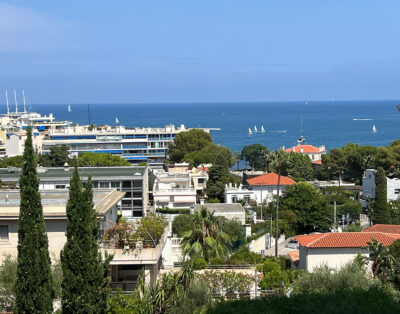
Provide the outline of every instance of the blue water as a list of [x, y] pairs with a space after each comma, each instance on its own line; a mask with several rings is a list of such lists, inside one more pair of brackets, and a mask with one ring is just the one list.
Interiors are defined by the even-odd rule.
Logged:
[[[400, 115], [396, 108], [400, 100], [391, 101], [325, 101], [299, 102], [238, 103], [175, 104], [96, 104], [90, 105], [91, 122], [97, 125], [104, 124], [115, 125], [115, 117], [119, 118], [120, 124], [128, 126], [147, 126], [160, 127], [172, 123], [176, 125], [184, 124], [189, 127], [214, 127], [222, 129], [212, 133], [214, 142], [227, 146], [233, 151], [238, 151], [245, 145], [260, 143], [271, 149], [276, 149], [282, 146], [288, 147], [294, 145], [300, 134], [301, 116], [304, 120], [304, 134], [308, 143], [316, 146], [325, 145], [329, 149], [342, 146], [350, 142], [356, 143], [360, 145], [386, 145], [395, 140], [400, 138]], [[66, 119], [81, 124], [88, 124], [88, 105], [71, 105], [73, 112], [67, 112], [67, 105], [33, 105], [32, 109], [43, 114], [52, 112], [58, 120]], [[260, 131], [262, 124], [267, 133], [256, 133], [249, 137], [248, 132], [249, 127], [253, 130], [255, 124]], [[378, 132], [373, 133], [372, 128], [375, 123]], [[355, 121], [352, 118], [371, 119]], [[287, 131], [281, 134], [277, 131]]]

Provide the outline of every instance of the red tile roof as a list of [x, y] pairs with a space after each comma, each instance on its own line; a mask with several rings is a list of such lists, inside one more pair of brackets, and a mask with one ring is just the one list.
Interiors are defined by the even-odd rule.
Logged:
[[392, 244], [395, 240], [400, 239], [400, 234], [393, 234], [378, 232], [345, 232], [343, 233], [324, 233], [320, 234], [300, 235], [295, 237], [301, 246], [311, 248], [334, 248], [355, 247], [359, 248], [368, 246], [367, 242], [371, 242], [372, 239], [375, 239], [380, 242], [385, 246]]
[[288, 253], [289, 256], [293, 263], [295, 263], [299, 261], [299, 250], [294, 250], [296, 251], [292, 251]]
[[321, 148], [310, 145], [296, 145], [298, 146], [294, 146], [291, 148], [286, 149], [285, 151], [289, 153], [289, 152], [304, 153], [319, 153], [326, 152], [326, 150], [325, 149], [321, 150], [319, 149]]
[[321, 165], [322, 165], [322, 160], [315, 160], [317, 161], [312, 161], [312, 164]]
[[400, 225], [381, 224], [376, 224], [363, 230], [363, 232], [379, 232], [396, 234], [400, 234]]
[[[278, 175], [275, 173], [269, 173], [263, 175], [251, 178], [247, 180], [248, 184], [252, 186], [267, 185], [278, 185]], [[296, 184], [296, 182], [288, 177], [282, 176], [280, 178], [280, 184], [283, 185], [292, 185]]]

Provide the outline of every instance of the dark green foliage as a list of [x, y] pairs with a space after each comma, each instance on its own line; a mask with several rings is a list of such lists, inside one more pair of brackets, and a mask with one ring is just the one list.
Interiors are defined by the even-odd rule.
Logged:
[[166, 214], [188, 214], [190, 213], [190, 209], [188, 208], [160, 208], [156, 209], [156, 212]]
[[389, 212], [391, 223], [392, 224], [400, 224], [400, 201], [392, 201], [388, 203]]
[[222, 231], [228, 235], [230, 241], [229, 245], [231, 250], [234, 250], [238, 248], [244, 242], [243, 227], [239, 221], [235, 220], [230, 220], [222, 218], [220, 220], [220, 227]]
[[9, 166], [14, 167], [22, 168], [23, 164], [23, 156], [15, 156], [13, 157], [4, 157], [1, 159], [0, 160], [0, 168], [8, 168]]
[[169, 157], [170, 161], [175, 162], [180, 162], [184, 160], [185, 154], [189, 154], [194, 152], [198, 152], [212, 142], [211, 135], [203, 130], [197, 129], [192, 129], [188, 131], [179, 133], [175, 138], [174, 141], [169, 144]]
[[[17, 277], [17, 264], [18, 266], [17, 258], [10, 255], [5, 255], [4, 257], [2, 266], [0, 268], [0, 311], [12, 311], [13, 305], [14, 305], [16, 292], [15, 291], [15, 285]], [[60, 263], [56, 263], [51, 266], [52, 277], [53, 279], [53, 288], [55, 292], [55, 299], [61, 299], [61, 286], [62, 272]]]
[[266, 156], [269, 152], [268, 148], [260, 144], [251, 144], [253, 145], [248, 145], [243, 147], [241, 153], [241, 157], [242, 159], [247, 161], [251, 167], [255, 170], [264, 170], [267, 168], [266, 161]]
[[252, 252], [251, 253], [249, 249], [247, 246], [243, 246], [237, 250], [230, 256], [229, 261], [230, 264], [242, 265], [246, 265], [251, 264], [249, 265], [254, 265], [262, 263], [263, 259], [263, 257], [259, 254]]
[[178, 235], [178, 237], [183, 237], [185, 232], [189, 231], [193, 223], [193, 215], [187, 214], [181, 214], [176, 217], [173, 222], [172, 227], [172, 231], [173, 233]]
[[64, 164], [69, 162], [69, 151], [68, 146], [64, 145], [60, 146], [54, 146], [50, 148], [50, 153], [44, 154], [39, 156], [39, 164], [44, 167], [60, 167], [64, 166]]
[[209, 170], [209, 178], [207, 182], [206, 193], [208, 198], [213, 198], [217, 199], [221, 202], [224, 202], [224, 194], [225, 184], [230, 183], [230, 175], [228, 166], [228, 162], [221, 153], [220, 155], [217, 156], [216, 162], [213, 165]]
[[31, 128], [28, 128], [23, 157], [24, 162], [19, 182], [20, 186], [20, 213], [18, 223], [18, 265], [17, 270], [15, 311], [18, 313], [51, 313], [53, 309], [54, 290], [53, 290], [48, 247], [48, 242], [44, 220], [40, 194], [38, 190], [39, 182], [36, 170], [36, 160], [32, 143], [32, 133]]
[[275, 296], [254, 300], [241, 300], [230, 302], [215, 303], [207, 310], [206, 314], [229, 314], [233, 313], [238, 314], [262, 313], [279, 314], [284, 314], [288, 313], [299, 314], [310, 313], [333, 314], [339, 313], [354, 314], [364, 313], [369, 314], [381, 313], [383, 314], [400, 313], [400, 303], [392, 295], [387, 293], [384, 289], [379, 289], [374, 287], [367, 290], [358, 288], [351, 291], [344, 290], [327, 293], [307, 293], [288, 296]]
[[300, 182], [287, 188], [282, 197], [281, 202], [281, 208], [284, 210], [289, 210], [295, 213], [296, 221], [294, 228], [297, 234], [309, 233], [317, 229], [329, 229], [332, 224], [332, 213], [325, 198], [320, 191], [308, 183]]
[[110, 154], [105, 153], [101, 153], [83, 152], [78, 157], [78, 161], [79, 167], [101, 167], [124, 166], [130, 166], [130, 164], [127, 160], [122, 157]]
[[380, 166], [377, 170], [375, 181], [376, 187], [375, 198], [372, 206], [373, 208], [372, 219], [375, 224], [387, 224], [391, 222], [389, 208], [387, 200], [387, 181], [386, 176], [384, 170]]
[[70, 188], [69, 197], [67, 205], [67, 241], [61, 253], [61, 260], [63, 273], [62, 288], [62, 307], [63, 313], [105, 313], [109, 281], [108, 274], [109, 256], [104, 262], [98, 247], [99, 222], [97, 219], [97, 214], [94, 208], [92, 187], [90, 178], [86, 185], [86, 189], [82, 190], [82, 185], [79, 177], [77, 168], [75, 168], [70, 183]]
[[[312, 163], [309, 157], [305, 155], [293, 152], [289, 152], [291, 153], [286, 154], [286, 161], [283, 165], [281, 172], [281, 174], [285, 176], [289, 176], [298, 180], [301, 181], [301, 179], [308, 180], [312, 180], [314, 177], [314, 171], [312, 167]], [[276, 172], [278, 169], [272, 169]]]
[[212, 296], [209, 288], [206, 282], [200, 280], [196, 280], [190, 285], [183, 298], [179, 305], [178, 305], [169, 312], [179, 314], [185, 314], [200, 313], [201, 309], [212, 301]]

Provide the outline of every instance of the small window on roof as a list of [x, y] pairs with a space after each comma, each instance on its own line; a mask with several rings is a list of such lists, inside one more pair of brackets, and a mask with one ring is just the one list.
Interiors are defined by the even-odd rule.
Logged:
[[7, 241], [9, 240], [9, 236], [8, 225], [0, 225], [0, 241]]

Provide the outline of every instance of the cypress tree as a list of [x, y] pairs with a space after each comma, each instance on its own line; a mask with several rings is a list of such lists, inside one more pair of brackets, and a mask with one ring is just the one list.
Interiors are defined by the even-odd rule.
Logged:
[[17, 278], [15, 286], [16, 291], [15, 310], [16, 313], [52, 313], [53, 309], [53, 305], [54, 291], [52, 286], [51, 265], [48, 248], [48, 240], [46, 232], [40, 194], [38, 189], [39, 183], [36, 168], [36, 159], [32, 143], [32, 131], [30, 127], [27, 130], [27, 137], [23, 157], [23, 164], [19, 182], [20, 186], [20, 211], [18, 223], [18, 255]]
[[382, 167], [378, 167], [375, 179], [376, 188], [375, 195], [375, 199], [373, 203], [373, 214], [372, 219], [375, 224], [379, 223], [380, 224], [387, 224], [391, 223], [389, 208], [387, 200], [387, 181], [384, 169]]
[[111, 258], [108, 257], [103, 261], [98, 245], [99, 227], [99, 222], [97, 218], [97, 214], [94, 208], [92, 186], [90, 179], [87, 183], [86, 187], [83, 191], [77, 168], [75, 167], [70, 183], [69, 199], [67, 205], [67, 241], [61, 253], [61, 259], [63, 275], [62, 288], [62, 309], [63, 313], [105, 313], [107, 297], [109, 290], [108, 266]]

